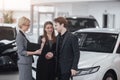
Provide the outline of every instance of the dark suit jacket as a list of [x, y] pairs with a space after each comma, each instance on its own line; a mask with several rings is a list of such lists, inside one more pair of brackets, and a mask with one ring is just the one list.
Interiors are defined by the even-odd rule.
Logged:
[[[59, 64], [61, 71], [62, 75], [64, 73], [70, 72], [71, 69], [73, 69], [77, 70], [78, 60], [79, 62], [80, 51], [79, 53], [78, 39], [77, 37], [69, 32], [67, 32], [64, 38], [61, 49], [60, 48], [59, 61], [56, 61], [60, 63]], [[58, 58], [58, 51], [57, 53], [58, 49], [58, 45], [60, 45], [58, 43], [60, 35], [57, 36], [56, 51], [56, 58]]]
[[[49, 42], [45, 42], [41, 55], [39, 56], [43, 55], [41, 56], [45, 56], [47, 53], [48, 52], [52, 52], [54, 56], [55, 53], [56, 47], [56, 42], [52, 44], [52, 47], [50, 48]], [[42, 41], [41, 40], [43, 36], [40, 36], [38, 40], [38, 44], [42, 45], [41, 44]]]

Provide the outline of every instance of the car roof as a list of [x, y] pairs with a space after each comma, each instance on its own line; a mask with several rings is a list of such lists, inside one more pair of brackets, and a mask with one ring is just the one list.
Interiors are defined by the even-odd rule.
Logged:
[[87, 29], [82, 29], [75, 31], [78, 32], [96, 32], [103, 33], [107, 33], [120, 34], [120, 30], [118, 29], [106, 28], [85, 28]]
[[87, 19], [95, 19], [94, 16], [90, 15], [91, 16], [70, 16], [65, 18], [72, 19], [82, 19], [80, 18]]

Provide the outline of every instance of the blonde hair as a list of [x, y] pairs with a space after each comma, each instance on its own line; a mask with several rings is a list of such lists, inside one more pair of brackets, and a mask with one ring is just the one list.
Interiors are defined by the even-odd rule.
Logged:
[[22, 28], [22, 26], [30, 23], [30, 20], [27, 18], [23, 16], [24, 17], [19, 18], [18, 23], [18, 27], [21, 28]]

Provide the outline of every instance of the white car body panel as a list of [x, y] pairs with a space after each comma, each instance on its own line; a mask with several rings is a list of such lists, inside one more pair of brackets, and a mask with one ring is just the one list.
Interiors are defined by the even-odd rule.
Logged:
[[101, 53], [97, 53], [93, 52], [94, 53], [90, 52], [91, 53], [87, 52], [83, 52], [81, 51], [80, 61], [79, 62], [78, 66], [79, 70], [81, 68], [86, 68], [96, 66], [100, 66], [100, 70], [98, 70], [98, 72], [91, 74], [83, 75], [79, 76], [75, 76], [74, 79], [75, 80], [102, 80], [102, 79], [104, 75], [109, 69], [113, 69], [118, 75], [116, 76], [118, 76], [118, 80], [120, 80], [120, 55], [119, 54], [113, 55], [115, 54], [105, 53], [105, 56], [102, 52], [102, 55]]
[[113, 53], [110, 53], [96, 52], [80, 51], [80, 58], [78, 66], [79, 69], [92, 67], [99, 66], [100, 66], [100, 68], [97, 72], [90, 74], [82, 75], [78, 76], [74, 76], [73, 79], [74, 80], [103, 80], [103, 78], [106, 72], [111, 69], [114, 70], [117, 76], [117, 80], [120, 80], [120, 54], [116, 53], [117, 47], [118, 49], [118, 45], [120, 42], [120, 30], [108, 29], [81, 29], [83, 30], [79, 30], [75, 32], [93, 32], [104, 33], [108, 33], [119, 34], [118, 39], [116, 43], [115, 47], [113, 51]]

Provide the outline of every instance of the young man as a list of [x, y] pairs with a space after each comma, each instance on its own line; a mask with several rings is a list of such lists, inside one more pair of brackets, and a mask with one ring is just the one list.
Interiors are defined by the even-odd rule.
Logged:
[[67, 29], [67, 20], [63, 17], [59, 17], [54, 19], [55, 24], [55, 28], [59, 34], [58, 34], [57, 38], [56, 49], [56, 55], [57, 65], [57, 69], [56, 73], [57, 71], [58, 80], [69, 80], [71, 76], [72, 76], [76, 75], [77, 71], [76, 72], [79, 59], [80, 53], [79, 51], [78, 40], [78, 39], [75, 35], [71, 34]]

